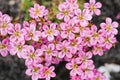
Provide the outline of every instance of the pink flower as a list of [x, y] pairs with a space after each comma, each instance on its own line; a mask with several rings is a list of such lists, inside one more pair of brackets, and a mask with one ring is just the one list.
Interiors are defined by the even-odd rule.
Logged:
[[21, 25], [18, 23], [16, 24], [15, 25], [15, 26], [12, 24], [11, 23], [9, 29], [8, 27], [8, 32], [11, 36], [10, 37], [10, 41], [14, 41], [12, 42], [16, 41], [20, 41], [24, 40], [24, 38], [25, 32], [21, 29]]
[[109, 35], [110, 34], [114, 34], [115, 36], [118, 32], [116, 28], [118, 27], [118, 23], [116, 21], [112, 22], [112, 19], [108, 17], [107, 19], [106, 17], [106, 23], [101, 23], [100, 26], [104, 32], [108, 34]]
[[97, 43], [101, 43], [104, 39], [104, 38], [99, 31], [98, 32], [97, 26], [93, 25], [91, 27], [91, 33], [92, 31], [91, 36], [92, 34], [90, 41], [91, 45], [97, 45]]
[[86, 79], [93, 78], [94, 74], [93, 69], [94, 71], [94, 67], [93, 62], [89, 62], [89, 63], [85, 65], [81, 65], [81, 68], [83, 72], [80, 76], [81, 76], [82, 80]]
[[36, 31], [36, 24], [34, 23], [30, 23], [29, 27], [24, 27], [24, 31], [26, 32], [25, 35], [25, 40], [28, 40], [26, 41], [33, 39], [31, 40], [38, 41], [40, 36], [41, 36], [41, 32], [40, 31]]
[[91, 40], [92, 38], [90, 37], [92, 37], [90, 29], [89, 31], [86, 31], [86, 35], [84, 36], [83, 36], [81, 44], [85, 46], [90, 46], [88, 47], [92, 46], [91, 42], [92, 44]]
[[103, 55], [105, 50], [103, 45], [99, 44], [98, 44], [94, 46], [93, 47], [93, 51], [92, 51], [94, 55], [98, 55], [97, 54], [101, 56]]
[[70, 8], [74, 10], [74, 9], [78, 9], [79, 7], [77, 3], [77, 0], [66, 0], [66, 2], [65, 3], [70, 6]]
[[22, 41], [14, 42], [10, 42], [10, 54], [13, 55], [18, 54], [16, 55], [20, 58], [22, 58], [21, 55], [24, 54], [24, 50], [25, 46], [24, 47], [25, 41], [23, 39]]
[[57, 18], [59, 19], [63, 19], [64, 17], [64, 21], [67, 22], [71, 19], [70, 18], [74, 16], [74, 12], [72, 10], [69, 5], [65, 4], [60, 4], [59, 7], [60, 13], [57, 14]]
[[58, 36], [59, 32], [56, 28], [57, 25], [55, 23], [51, 23], [50, 26], [50, 27], [46, 25], [47, 26], [43, 26], [43, 30], [44, 30], [42, 33], [42, 37], [45, 38], [47, 37], [48, 41], [53, 41], [54, 40], [54, 36]]
[[56, 53], [57, 55], [55, 56], [53, 56], [51, 63], [54, 64], [58, 64], [63, 60], [57, 56], [59, 55], [57, 54], [58, 52]]
[[104, 35], [104, 42], [103, 40], [102, 44], [106, 49], [110, 49], [117, 41], [115, 37], [113, 36], [115, 35]]
[[88, 27], [84, 27], [79, 24], [75, 25], [80, 28], [79, 29], [80, 37], [82, 37], [86, 35], [86, 32], [90, 31], [89, 30], [89, 28]]
[[24, 60], [25, 58], [25, 63], [26, 65], [30, 65], [34, 63], [35, 59], [40, 57], [41, 55], [42, 57], [43, 51], [41, 49], [37, 49], [35, 50], [33, 46], [29, 45], [31, 46], [27, 46], [27, 44], [24, 49], [25, 49], [24, 52], [25, 50], [24, 54], [21, 55]]
[[1, 11], [0, 10], [0, 19], [3, 15]]
[[61, 23], [60, 26], [62, 31], [61, 32], [61, 37], [64, 38], [74, 39], [75, 37], [75, 33], [79, 33], [79, 27], [76, 27], [73, 23], [72, 25], [72, 21], [68, 22], [70, 23]]
[[44, 67], [43, 70], [44, 77], [46, 80], [50, 80], [51, 77], [55, 77], [57, 75], [53, 72], [55, 68], [53, 67], [55, 66], [50, 66], [52, 67], [47, 68], [49, 67]]
[[48, 10], [45, 9], [45, 6], [40, 6], [40, 5], [36, 3], [35, 5], [34, 3], [34, 7], [29, 9], [30, 15], [30, 17], [35, 18], [37, 18], [45, 16], [48, 14]]
[[72, 55], [69, 50], [70, 49], [70, 45], [69, 47], [70, 43], [66, 40], [64, 40], [61, 44], [57, 44], [56, 47], [57, 50], [59, 51], [58, 56], [60, 58], [64, 58], [65, 56], [69, 58], [73, 57], [72, 56]]
[[70, 51], [72, 54], [76, 54], [76, 53], [79, 49], [80, 51], [79, 46], [82, 41], [82, 38], [80, 37], [76, 37], [76, 38], [69, 41], [70, 43]]
[[71, 62], [66, 64], [66, 68], [72, 71], [70, 71], [70, 76], [74, 76], [79, 75], [82, 73], [81, 69], [79, 68], [81, 63], [80, 61], [76, 59], [72, 59]]
[[43, 65], [41, 64], [36, 64], [38, 65], [33, 64], [32, 66], [28, 66], [28, 68], [25, 73], [29, 76], [32, 76], [32, 80], [38, 80], [40, 77], [40, 80], [43, 76], [42, 77], [43, 72], [42, 74], [43, 70], [42, 72], [43, 68]]
[[2, 17], [0, 19], [0, 31], [1, 35], [4, 35], [2, 36], [7, 35], [10, 22], [11, 22], [11, 18], [7, 15], [6, 14], [2, 15]]
[[94, 69], [93, 71], [94, 73], [94, 77], [91, 79], [89, 80], [106, 80], [106, 78], [103, 74], [98, 71], [99, 70]]
[[70, 76], [70, 80], [82, 80], [80, 76], [76, 75], [78, 76]]
[[9, 39], [7, 38], [5, 39], [3, 39], [2, 42], [0, 40], [0, 54], [4, 57], [6, 57], [8, 55], [9, 47]]
[[92, 53], [90, 52], [86, 52], [86, 53], [83, 51], [79, 51], [78, 54], [79, 57], [78, 57], [82, 63], [82, 65], [90, 64], [88, 63], [91, 62], [92, 63], [94, 61], [90, 60], [92, 57]]
[[89, 11], [84, 9], [82, 12], [80, 9], [76, 9], [78, 10], [75, 10], [75, 15], [77, 16], [74, 17], [75, 23], [80, 23], [80, 25], [84, 27], [88, 25], [89, 24], [88, 20], [89, 22], [92, 18], [92, 17], [89, 13]]
[[41, 48], [45, 55], [45, 59], [47, 62], [51, 62], [52, 61], [52, 57], [56, 55], [54, 54], [55, 46], [54, 44], [53, 44], [50, 44], [46, 45], [42, 45]]
[[119, 12], [116, 17], [119, 21], [120, 19], [120, 12]]
[[102, 12], [98, 9], [102, 7], [102, 4], [99, 2], [96, 3], [95, 0], [89, 0], [89, 3], [84, 3], [84, 7], [85, 9], [89, 9], [90, 10], [90, 14], [93, 15], [95, 12], [96, 15], [100, 15], [101, 13]]

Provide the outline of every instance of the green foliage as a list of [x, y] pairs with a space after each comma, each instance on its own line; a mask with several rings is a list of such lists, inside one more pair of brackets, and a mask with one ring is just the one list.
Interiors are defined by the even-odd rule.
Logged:
[[78, 4], [80, 9], [83, 9], [84, 7], [85, 0], [78, 0]]
[[32, 6], [34, 5], [32, 4], [34, 4], [32, 0], [21, 0], [21, 2], [20, 7], [22, 11], [26, 11], [27, 10]]
[[[49, 8], [49, 16], [48, 14], [49, 19], [55, 22], [59, 22], [56, 18], [56, 14], [59, 13], [58, 6], [60, 3], [64, 2], [64, 0], [21, 0], [21, 2], [20, 6], [21, 10], [25, 12], [25, 18], [23, 19], [28, 20], [30, 19], [28, 9], [29, 11], [29, 8], [33, 6], [35, 2], [41, 5], [43, 5], [47, 7], [48, 10]], [[78, 4], [80, 9], [83, 9], [83, 5], [85, 1], [86, 0], [78, 0]]]
[[25, 18], [23, 19], [28, 20], [30, 18], [29, 15], [29, 11], [28, 11], [30, 7], [34, 5], [34, 2], [31, 0], [21, 0], [20, 9], [25, 12]]

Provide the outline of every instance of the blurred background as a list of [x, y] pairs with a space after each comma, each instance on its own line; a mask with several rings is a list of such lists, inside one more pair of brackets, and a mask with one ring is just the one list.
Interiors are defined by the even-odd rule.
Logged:
[[[9, 15], [13, 18], [13, 22], [20, 22], [20, 24], [23, 20], [27, 20], [29, 19], [28, 10], [32, 5], [36, 2], [42, 5], [44, 5], [51, 11], [50, 14], [49, 18], [54, 20], [53, 18], [58, 12], [58, 4], [62, 3], [65, 0], [0, 0], [0, 11]], [[0, 80], [31, 80], [31, 78], [26, 75], [25, 76], [25, 72], [26, 68], [24, 64], [24, 60], [17, 58], [17, 56], [12, 56], [8, 55], [8, 56], [4, 58], [0, 56]], [[100, 23], [104, 21], [106, 17], [110, 17], [114, 20], [118, 21], [120, 24], [120, 0], [96, 0], [99, 1], [103, 4], [101, 11], [103, 13], [99, 16], [94, 16], [93, 20], [93, 24], [94, 23], [99, 26]], [[107, 63], [111, 64], [115, 64], [120, 65], [120, 25], [118, 28], [119, 32], [117, 36], [116, 37], [118, 41], [118, 42], [115, 47], [111, 48], [111, 50], [105, 52], [105, 55], [101, 57], [97, 56], [93, 57], [94, 62], [96, 67], [97, 68], [101, 66], [102, 66]], [[66, 64], [63, 62], [56, 66], [57, 69], [55, 71], [57, 75], [58, 76], [54, 79], [51, 80], [68, 80], [69, 74], [68, 76], [68, 71], [67, 71], [64, 66]], [[120, 72], [116, 73], [117, 72], [112, 72], [111, 75], [111, 80], [120, 80]], [[82, 9], [83, 7], [83, 3], [89, 0], [78, 0], [79, 7]]]

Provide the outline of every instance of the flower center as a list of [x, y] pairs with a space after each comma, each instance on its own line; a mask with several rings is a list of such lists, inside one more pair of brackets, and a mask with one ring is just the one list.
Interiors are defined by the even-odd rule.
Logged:
[[32, 53], [29, 55], [31, 59], [34, 59], [35, 58], [35, 54], [33, 53]]
[[96, 78], [94, 79], [96, 80], [100, 80], [100, 78], [98, 77]]
[[8, 27], [7, 26], [7, 24], [3, 22], [1, 27], [4, 28]]
[[14, 34], [15, 36], [19, 36], [20, 34], [17, 30]]
[[89, 36], [88, 38], [87, 36], [85, 39], [86, 42], [89, 42], [90, 40]]
[[108, 37], [106, 39], [105, 37], [105, 42], [108, 42], [109, 44], [110, 41]]
[[82, 62], [86, 62], [87, 60], [86, 56], [83, 56], [82, 61]]
[[99, 45], [97, 48], [98, 52], [99, 51], [102, 49]]
[[30, 37], [33, 37], [33, 33], [31, 31], [29, 34]]
[[50, 28], [48, 31], [47, 29], [47, 34], [52, 34], [53, 32]]
[[64, 11], [64, 15], [68, 15], [70, 13], [67, 11], [68, 10]]
[[6, 48], [6, 45], [4, 44], [3, 43], [0, 47], [0, 49], [2, 49]]
[[85, 71], [84, 72], [86, 73], [90, 70], [87, 68], [83, 70]]
[[72, 32], [72, 28], [71, 27], [67, 29], [67, 32], [70, 33]]
[[84, 28], [80, 26], [79, 28], [81, 32]]
[[62, 51], [66, 53], [68, 51], [66, 47], [64, 47], [63, 46]]
[[84, 18], [83, 14], [82, 16], [81, 14], [79, 17], [80, 20], [83, 20]]
[[50, 73], [50, 70], [46, 70], [45, 73], [47, 75], [51, 74]]
[[35, 12], [35, 14], [40, 14], [41, 11], [38, 9], [36, 9]]
[[22, 48], [21, 44], [20, 46], [19, 44], [17, 47], [18, 50], [21, 50]]
[[71, 45], [74, 46], [76, 45], [76, 42], [72, 42]]
[[95, 8], [94, 5], [91, 5], [90, 8], [93, 12]]
[[112, 28], [109, 24], [107, 27], [106, 25], [106, 30], [110, 31]]
[[76, 65], [75, 63], [73, 66], [74, 69], [77, 69], [78, 67], [77, 63]]
[[34, 69], [33, 67], [33, 72], [38, 72], [39, 68], [35, 67]]
[[46, 52], [47, 54], [51, 54], [52, 52], [49, 48]]
[[93, 37], [97, 38], [95, 37], [99, 37], [99, 34], [98, 33], [94, 33], [93, 36]]

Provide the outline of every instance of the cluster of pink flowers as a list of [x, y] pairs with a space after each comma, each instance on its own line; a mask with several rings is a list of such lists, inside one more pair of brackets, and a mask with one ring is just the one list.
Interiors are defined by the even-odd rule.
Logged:
[[105, 22], [100, 24], [100, 29], [98, 29], [98, 28], [95, 24], [91, 23], [92, 16], [95, 14], [98, 15], [101, 13], [99, 9], [102, 6], [100, 2], [95, 2], [95, 0], [90, 0], [89, 3], [85, 3], [84, 5], [84, 9], [83, 10], [79, 9], [78, 5], [77, 4], [77, 0], [66, 0], [64, 3], [59, 5], [59, 10], [60, 12], [56, 15], [57, 19], [61, 21], [58, 25], [58, 23], [54, 23], [48, 19], [48, 11], [45, 7], [40, 5], [36, 3], [33, 7], [29, 9], [31, 20], [29, 21], [24, 21], [22, 25], [18, 23], [12, 24], [9, 16], [0, 12], [0, 32], [1, 36], [0, 47], [0, 53], [4, 58], [9, 53], [12, 55], [16, 55], [16, 53], [19, 58], [21, 58], [25, 60], [25, 64], [27, 67], [26, 74], [30, 76], [32, 76], [32, 80], [44, 79], [48, 80], [52, 79], [50, 78], [56, 76], [55, 71], [54, 73], [55, 67], [52, 65], [58, 64], [63, 61], [67, 62], [66, 63], [65, 67], [70, 71], [70, 80], [105, 80], [105, 76], [101, 73], [95, 69], [94, 63], [91, 56], [98, 55], [102, 56], [106, 50], [108, 50], [113, 46], [114, 46], [117, 41], [115, 37], [115, 36], [118, 32], [116, 28], [118, 27], [118, 23], [114, 21], [112, 21], [112, 19], [108, 17]]

